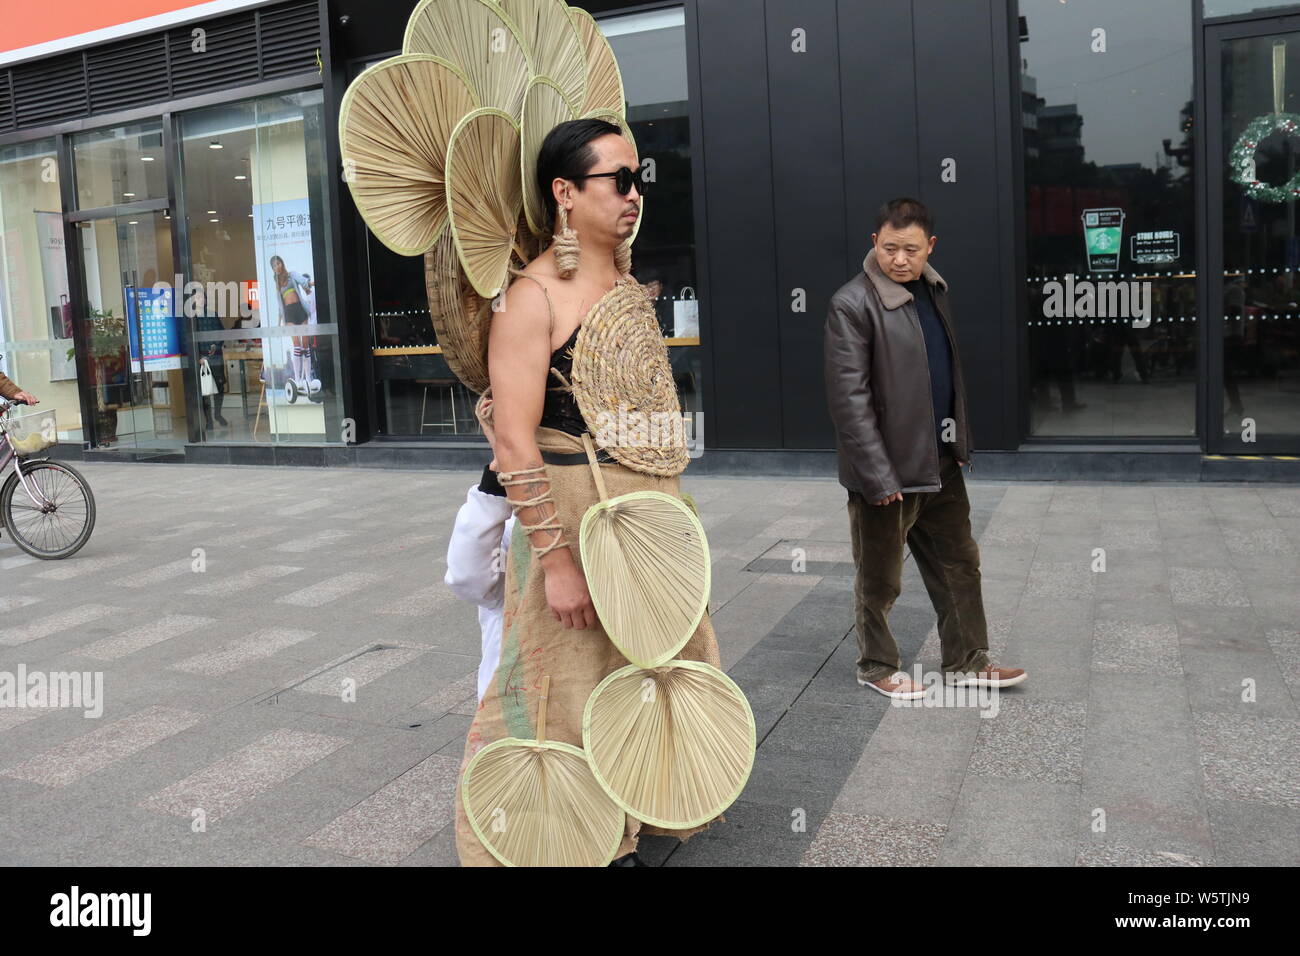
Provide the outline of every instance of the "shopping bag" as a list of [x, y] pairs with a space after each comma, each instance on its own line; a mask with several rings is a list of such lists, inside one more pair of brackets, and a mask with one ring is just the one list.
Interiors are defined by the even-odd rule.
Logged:
[[[690, 287], [683, 287], [681, 297], [673, 300], [674, 328], [674, 337], [681, 338], [693, 338], [699, 336], [699, 323], [698, 302], [694, 290]], [[686, 293], [690, 293], [690, 298], [686, 298]]]
[[199, 376], [201, 395], [205, 397], [212, 396], [217, 393], [217, 388], [213, 374], [206, 358], [200, 359]]
[[60, 294], [60, 304], [51, 308], [55, 337], [67, 339], [73, 337], [72, 307], [66, 294]]

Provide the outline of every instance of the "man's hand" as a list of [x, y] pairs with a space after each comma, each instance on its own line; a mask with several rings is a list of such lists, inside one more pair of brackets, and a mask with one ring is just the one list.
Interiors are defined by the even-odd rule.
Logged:
[[888, 505], [895, 501], [903, 501], [903, 496], [901, 492], [894, 492], [894, 493], [872, 503], [877, 506], [883, 506]]
[[[553, 616], [567, 628], [582, 629], [594, 629], [599, 622], [582, 572], [578, 570], [567, 550], [561, 547], [543, 558], [545, 594]], [[552, 555], [560, 555], [557, 560], [552, 561]]]
[[13, 397], [14, 400], [23, 401], [30, 405], [38, 404], [38, 399], [33, 394], [26, 391], [18, 391]]

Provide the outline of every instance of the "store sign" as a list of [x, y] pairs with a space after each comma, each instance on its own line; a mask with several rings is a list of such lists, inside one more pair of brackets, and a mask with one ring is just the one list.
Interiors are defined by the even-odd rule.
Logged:
[[1134, 263], [1153, 264], [1176, 262], [1181, 256], [1180, 236], [1177, 232], [1170, 230], [1138, 232], [1131, 239], [1131, 258]]
[[18, 4], [12, 4], [12, 14], [7, 8], [0, 16], [5, 28], [0, 34], [0, 63], [10, 59], [10, 51], [38, 52], [43, 55], [84, 45], [88, 42], [100, 42], [193, 21], [200, 27], [207, 25], [200, 17], [214, 16], [256, 4], [259, 0], [114, 0], [110, 3], [87, 0], [46, 0], [39, 8], [31, 8], [30, 15], [19, 15]]
[[1104, 272], [1117, 271], [1122, 247], [1122, 231], [1125, 214], [1122, 209], [1115, 207], [1082, 210], [1082, 219], [1089, 272]]
[[182, 352], [179, 322], [173, 307], [173, 290], [164, 284], [157, 288], [142, 288], [126, 287], [127, 324], [132, 372], [180, 369]]

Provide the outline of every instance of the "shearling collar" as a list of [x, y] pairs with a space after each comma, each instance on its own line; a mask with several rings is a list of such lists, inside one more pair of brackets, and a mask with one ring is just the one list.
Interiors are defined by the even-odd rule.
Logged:
[[[913, 300], [911, 292], [903, 285], [884, 274], [876, 260], [876, 251], [874, 247], [868, 251], [863, 261], [863, 268], [876, 290], [885, 308], [892, 311]], [[934, 268], [927, 262], [923, 269], [922, 277], [932, 286], [936, 286], [946, 292], [948, 287], [946, 282]]]

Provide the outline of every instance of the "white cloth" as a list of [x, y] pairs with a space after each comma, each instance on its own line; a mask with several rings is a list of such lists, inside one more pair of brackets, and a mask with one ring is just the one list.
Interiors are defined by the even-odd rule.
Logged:
[[501, 650], [506, 558], [515, 522], [509, 502], [504, 497], [483, 493], [474, 485], [468, 491], [466, 502], [458, 511], [448, 547], [445, 582], [457, 597], [477, 605], [481, 632], [482, 658], [478, 672], [477, 693], [481, 700], [498, 666]]

